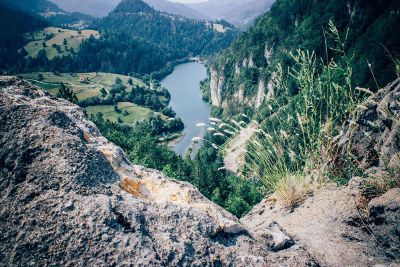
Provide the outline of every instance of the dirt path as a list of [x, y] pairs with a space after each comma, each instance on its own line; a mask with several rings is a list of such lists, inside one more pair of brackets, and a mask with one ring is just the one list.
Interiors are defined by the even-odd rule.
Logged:
[[224, 159], [225, 168], [230, 171], [237, 173], [239, 172], [244, 163], [244, 158], [246, 151], [246, 144], [253, 135], [256, 128], [258, 124], [252, 123], [247, 126], [247, 127], [242, 129], [238, 135], [228, 143]]

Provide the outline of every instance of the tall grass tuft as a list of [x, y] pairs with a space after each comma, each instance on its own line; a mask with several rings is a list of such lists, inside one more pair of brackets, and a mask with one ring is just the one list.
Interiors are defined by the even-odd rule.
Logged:
[[[346, 53], [347, 32], [343, 37], [331, 21], [325, 36], [333, 41], [334, 46], [330, 48], [331, 53], [338, 55], [338, 60], [328, 60], [328, 48], [326, 60], [319, 60], [314, 52], [299, 50], [289, 53], [296, 65], [287, 71], [283, 70], [282, 66], [278, 65], [275, 71], [276, 77], [274, 82], [278, 96], [269, 103], [271, 112], [267, 120], [263, 123], [262, 128], [251, 140], [246, 158], [246, 168], [248, 172], [257, 176], [262, 180], [267, 193], [275, 192], [277, 198], [287, 207], [293, 207], [303, 200], [305, 195], [315, 186], [325, 182], [334, 157], [333, 144], [333, 139], [347, 114], [353, 110], [359, 102], [362, 93], [352, 85], [352, 76], [351, 59]], [[297, 93], [290, 93], [294, 90], [288, 85], [294, 83]]]

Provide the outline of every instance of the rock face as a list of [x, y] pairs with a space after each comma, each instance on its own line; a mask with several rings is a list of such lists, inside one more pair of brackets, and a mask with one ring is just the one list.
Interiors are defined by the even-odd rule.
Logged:
[[211, 72], [210, 88], [211, 94], [211, 104], [218, 107], [221, 106], [222, 102], [222, 92], [224, 84], [224, 77], [219, 75], [217, 71], [212, 68], [211, 68], [210, 72]]
[[369, 219], [371, 223], [371, 230], [374, 234], [376, 239], [380, 246], [386, 248], [386, 253], [392, 258], [396, 259], [400, 259], [400, 188], [396, 188], [390, 190], [382, 196], [374, 199], [368, 204], [369, 212]]
[[96, 127], [86, 119], [82, 109], [66, 101], [51, 97], [24, 81], [11, 77], [0, 77], [0, 200], [0, 266], [56, 265], [77, 266], [276, 266], [316, 266], [314, 260], [275, 224], [269, 224], [263, 233], [264, 239], [255, 238], [235, 217], [208, 200], [189, 184], [169, 179], [159, 172], [132, 165], [120, 148], [110, 143], [102, 137]]
[[338, 146], [342, 158], [350, 156], [355, 158], [361, 168], [366, 169], [373, 167], [400, 166], [400, 78], [395, 81], [368, 98], [363, 105], [358, 107], [353, 116], [344, 126], [341, 134], [338, 138]]
[[[351, 181], [349, 186], [339, 187], [334, 186], [316, 192], [314, 196], [310, 197], [301, 205], [292, 211], [288, 211], [279, 205], [273, 196], [265, 200], [258, 205], [247, 215], [241, 221], [247, 229], [251, 229], [251, 233], [262, 241], [272, 227], [279, 227], [285, 235], [289, 236], [305, 249], [321, 266], [386, 266], [399, 260], [399, 244], [398, 225], [400, 213], [400, 202], [398, 197], [394, 199], [392, 204], [387, 203], [387, 197], [382, 200], [376, 200], [370, 203], [370, 210], [378, 210], [378, 212], [367, 214], [362, 211], [361, 193], [358, 187], [359, 183], [356, 178]], [[266, 243], [270, 240], [274, 240], [275, 246], [286, 247], [294, 246], [289, 240], [283, 236], [277, 239], [267, 238]], [[385, 224], [373, 223], [374, 219], [382, 215], [385, 219]], [[398, 190], [391, 193], [393, 195], [400, 192]], [[376, 239], [383, 240], [377, 243]]]

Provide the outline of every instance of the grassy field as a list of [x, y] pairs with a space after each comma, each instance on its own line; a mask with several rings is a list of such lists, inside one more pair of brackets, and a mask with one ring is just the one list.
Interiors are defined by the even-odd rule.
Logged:
[[[51, 94], [55, 96], [58, 92], [60, 86], [59, 83], [62, 82], [70, 88], [75, 92], [79, 100], [90, 98], [88, 97], [98, 96], [101, 88], [103, 88], [109, 91], [114, 83], [116, 78], [119, 77], [127, 87], [127, 91], [131, 90], [132, 86], [127, 84], [130, 77], [122, 75], [107, 73], [62, 73], [58, 75], [48, 72], [40, 72], [42, 73], [34, 73], [22, 74], [21, 76], [25, 79], [49, 92]], [[131, 78], [133, 82], [133, 85], [138, 85], [142, 87], [148, 87], [140, 79]], [[87, 78], [88, 82], [87, 84], [79, 82], [81, 77]], [[43, 79], [39, 81], [38, 76], [39, 74], [43, 74]]]
[[[141, 119], [145, 118], [152, 112], [150, 109], [136, 105], [132, 103], [124, 102], [118, 103], [119, 112], [115, 112], [114, 105], [108, 105], [90, 106], [86, 108], [88, 115], [94, 115], [98, 113], [102, 113], [105, 119], [107, 119], [113, 122], [118, 122], [119, 117], [123, 123], [131, 124], [141, 120]], [[128, 114], [124, 115], [127, 110]]]
[[[122, 75], [107, 73], [61, 73], [58, 75], [48, 72], [41, 72], [37, 73], [33, 73], [21, 74], [22, 77], [32, 83], [40, 87], [54, 96], [56, 96], [60, 86], [60, 81], [68, 87], [72, 89], [76, 94], [79, 100], [83, 100], [94, 96], [98, 96], [101, 88], [103, 88], [109, 92], [114, 84], [117, 77], [121, 79], [123, 84], [127, 86], [127, 93], [131, 90], [133, 86], [148, 87], [145, 83], [138, 79]], [[90, 106], [85, 109], [89, 115], [93, 115], [97, 113], [103, 113], [105, 119], [108, 119], [113, 122], [118, 122], [119, 117], [123, 123], [130, 124], [134, 123], [148, 116], [152, 111], [145, 107], [139, 106], [135, 104], [127, 102], [118, 103], [119, 112], [114, 111], [114, 105], [104, 105]], [[88, 83], [81, 83], [80, 80], [81, 76], [87, 78]], [[167, 117], [157, 112], [152, 112], [155, 114], [160, 114], [163, 119], [167, 121]], [[127, 84], [129, 79], [132, 79], [132, 85]], [[43, 78], [39, 80], [38, 75], [43, 75]]]
[[[96, 38], [100, 37], [99, 31], [89, 30], [85, 30], [79, 31], [59, 28], [53, 27], [48, 27], [40, 31], [26, 34], [24, 39], [28, 42], [24, 48], [29, 56], [33, 57], [37, 56], [40, 50], [44, 49], [48, 58], [51, 59], [57, 56], [65, 56], [71, 53], [67, 50], [73, 49], [76, 53], [79, 49], [79, 47], [83, 40], [88, 39], [92, 35]], [[56, 45], [60, 47], [59, 51], [52, 45]], [[43, 43], [45, 43], [45, 48], [43, 44]]]

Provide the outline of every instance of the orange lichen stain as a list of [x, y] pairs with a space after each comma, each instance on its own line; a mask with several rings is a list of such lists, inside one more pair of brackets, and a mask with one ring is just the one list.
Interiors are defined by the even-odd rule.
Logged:
[[177, 201], [178, 199], [178, 198], [177, 194], [172, 194], [170, 197], [170, 201]]
[[135, 180], [128, 177], [123, 177], [123, 179], [121, 181], [120, 187], [125, 191], [129, 193], [138, 198], [143, 198], [143, 196], [141, 192], [140, 193], [140, 188], [142, 184], [143, 183], [139, 180]]
[[88, 143], [91, 143], [91, 139], [89, 133], [85, 132], [83, 132], [83, 136], [84, 140]]
[[102, 149], [101, 151], [106, 158], [110, 158], [113, 154], [109, 149]]

